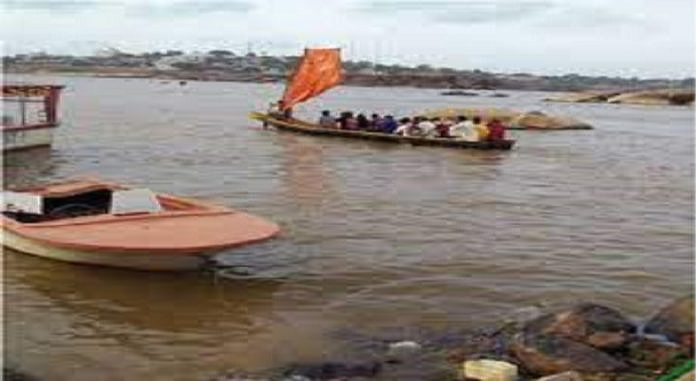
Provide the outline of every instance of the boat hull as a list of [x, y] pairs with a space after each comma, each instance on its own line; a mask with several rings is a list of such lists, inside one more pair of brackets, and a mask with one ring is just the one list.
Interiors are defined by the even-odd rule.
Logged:
[[470, 142], [456, 139], [440, 138], [409, 137], [382, 133], [359, 131], [349, 131], [337, 129], [323, 128], [304, 122], [297, 120], [288, 121], [277, 119], [266, 114], [256, 113], [251, 113], [250, 117], [268, 124], [279, 130], [312, 135], [377, 141], [393, 143], [408, 144], [415, 146], [434, 146], [452, 148], [490, 150], [510, 150], [516, 141], [513, 140]]
[[[145, 270], [170, 271], [195, 269], [204, 265], [209, 257], [222, 251], [271, 239], [280, 231], [277, 225], [260, 217], [199, 201], [162, 194], [153, 194], [161, 211], [132, 210], [125, 214], [108, 212], [103, 214], [99, 209], [96, 214], [29, 220], [16, 212], [4, 211], [0, 217], [0, 223], [3, 233], [3, 245], [16, 251], [52, 259], [68, 262]], [[115, 198], [107, 202], [117, 204], [114, 192], [131, 189], [121, 185], [89, 180], [49, 185], [39, 188], [17, 190], [21, 192], [40, 197], [46, 202], [40, 213], [25, 213], [48, 217], [52, 217], [49, 201], [88, 195], [96, 199], [95, 192], [104, 198], [105, 192]], [[15, 200], [7, 204], [15, 208], [21, 208], [23, 204]], [[100, 207], [99, 202], [94, 201], [94, 208]]]
[[46, 147], [51, 145], [53, 141], [53, 137], [56, 126], [50, 125], [45, 126], [19, 127], [3, 127], [3, 152], [8, 151], [14, 151], [39, 147]]
[[15, 234], [7, 229], [3, 229], [3, 245], [8, 248], [20, 252], [50, 259], [73, 263], [95, 265], [152, 271], [182, 271], [200, 269], [213, 253], [183, 254], [170, 254], [139, 252], [108, 252], [90, 251], [54, 246]]

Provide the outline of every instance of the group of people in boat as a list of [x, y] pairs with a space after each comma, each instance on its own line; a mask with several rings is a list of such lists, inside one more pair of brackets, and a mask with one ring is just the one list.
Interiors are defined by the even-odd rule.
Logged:
[[494, 118], [487, 123], [483, 122], [481, 117], [476, 116], [472, 118], [462, 115], [453, 120], [435, 117], [429, 118], [422, 116], [417, 116], [413, 118], [405, 117], [397, 120], [391, 115], [381, 116], [375, 113], [368, 117], [361, 113], [356, 116], [350, 111], [342, 112], [338, 117], [334, 117], [329, 110], [323, 110], [317, 124], [324, 128], [383, 133], [414, 137], [428, 137], [451, 138], [474, 142], [481, 141], [505, 140], [505, 127], [500, 120]]

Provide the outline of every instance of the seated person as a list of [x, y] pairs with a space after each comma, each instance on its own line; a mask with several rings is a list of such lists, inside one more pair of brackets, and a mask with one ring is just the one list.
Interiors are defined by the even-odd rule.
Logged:
[[489, 133], [486, 140], [493, 141], [499, 141], [505, 139], [505, 127], [499, 120], [494, 118], [488, 125]]
[[489, 131], [486, 125], [482, 123], [481, 117], [477, 116], [476, 115], [473, 119], [473, 126], [476, 131], [478, 135], [478, 140], [481, 141], [486, 140], [488, 136], [489, 132]]
[[424, 117], [419, 117], [420, 121], [417, 125], [421, 130], [421, 135], [426, 136], [433, 137], [438, 135], [436, 130], [437, 126], [436, 123], [439, 122], [439, 118], [434, 118], [430, 119], [430, 120]]
[[343, 128], [347, 130], [358, 130], [358, 122], [356, 118], [354, 117], [352, 112], [348, 112], [346, 116], [344, 122], [344, 126]]
[[436, 123], [436, 129], [437, 135], [435, 136], [442, 138], [451, 138], [450, 134], [449, 133], [450, 126], [452, 126], [453, 122], [449, 119], [442, 119], [434, 123]]
[[370, 123], [366, 116], [364, 114], [360, 113], [357, 117], [357, 122], [359, 131], [360, 130], [367, 131], [370, 127]]
[[282, 114], [280, 110], [282, 106], [283, 101], [279, 101], [275, 102], [271, 102], [267, 110], [267, 114], [271, 116], [281, 116]]
[[412, 123], [411, 119], [407, 117], [405, 117], [401, 119], [400, 118], [398, 127], [393, 131], [393, 134], [401, 135], [405, 135], [408, 129], [411, 127]]
[[423, 136], [424, 129], [420, 127], [420, 123], [424, 122], [424, 117], [418, 116], [412, 120], [408, 119], [408, 122], [400, 126], [394, 133], [409, 137], [418, 137]]
[[382, 124], [384, 123], [384, 119], [379, 116], [378, 114], [374, 113], [371, 116], [370, 122], [370, 126], [369, 130], [372, 131], [378, 131], [376, 132], [382, 131]]
[[461, 139], [465, 141], [469, 141], [474, 142], [479, 140], [479, 135], [474, 126], [473, 122], [463, 115], [459, 115], [457, 119], [457, 123], [449, 128], [449, 135], [456, 138]]
[[320, 117], [318, 122], [319, 126], [326, 128], [336, 128], [336, 122], [334, 118], [330, 115], [330, 111], [325, 109], [322, 113], [321, 117]]
[[283, 111], [283, 119], [288, 120], [294, 119], [293, 118], [293, 112], [291, 107], [287, 108]]
[[392, 115], [386, 115], [382, 124], [380, 132], [391, 134], [395, 131], [397, 130], [398, 126]]

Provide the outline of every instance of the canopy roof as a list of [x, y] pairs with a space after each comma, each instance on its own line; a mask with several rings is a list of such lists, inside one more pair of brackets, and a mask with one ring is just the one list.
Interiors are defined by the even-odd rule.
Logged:
[[12, 96], [35, 97], [45, 97], [50, 95], [55, 92], [59, 91], [65, 87], [61, 85], [30, 85], [17, 84], [13, 85], [2, 85], [2, 96]]

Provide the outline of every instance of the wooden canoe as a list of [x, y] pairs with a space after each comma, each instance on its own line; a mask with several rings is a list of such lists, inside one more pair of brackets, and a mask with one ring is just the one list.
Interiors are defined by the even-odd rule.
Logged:
[[448, 138], [416, 137], [409, 137], [383, 133], [360, 131], [354, 131], [325, 128], [296, 119], [286, 120], [279, 119], [268, 114], [258, 113], [255, 112], [250, 114], [250, 118], [269, 124], [279, 130], [305, 134], [368, 140], [405, 144], [409, 144], [415, 146], [436, 146], [452, 148], [494, 150], [510, 150], [514, 144], [516, 140], [487, 141], [475, 142], [471, 142]]
[[259, 217], [198, 201], [161, 194], [152, 194], [160, 209], [154, 212], [130, 211], [116, 213], [114, 207], [116, 192], [130, 189], [125, 186], [94, 181], [75, 181], [39, 188], [22, 190], [21, 194], [31, 196], [38, 195], [42, 203], [42, 214], [9, 211], [6, 199], [1, 221], [4, 238], [3, 245], [17, 251], [53, 259], [70, 262], [148, 270], [186, 270], [200, 267], [214, 254], [223, 250], [269, 239], [279, 231], [278, 226]]

